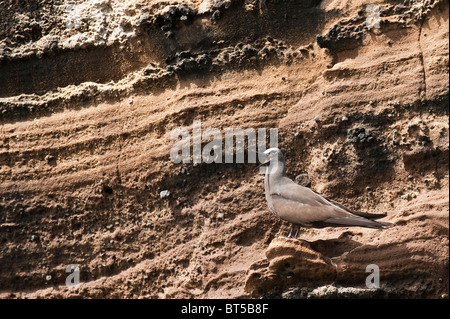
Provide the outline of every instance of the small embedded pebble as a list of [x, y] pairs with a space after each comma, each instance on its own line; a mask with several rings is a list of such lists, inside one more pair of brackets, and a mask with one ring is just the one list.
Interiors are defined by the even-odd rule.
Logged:
[[215, 21], [219, 20], [219, 19], [221, 15], [219, 10], [215, 10], [211, 17], [212, 22], [213, 21]]
[[305, 187], [309, 187], [311, 186], [311, 182], [307, 173], [303, 173], [298, 175], [295, 177], [295, 182], [300, 185]]
[[371, 142], [374, 138], [369, 130], [365, 130], [367, 129], [360, 127], [356, 127], [358, 128], [350, 129], [347, 133], [347, 138], [349, 142], [354, 143], [358, 143]]
[[163, 199], [168, 198], [170, 195], [170, 191], [168, 190], [164, 190], [160, 192], [160, 198]]
[[151, 222], [147, 222], [144, 226], [144, 227], [151, 228], [153, 227], [153, 223]]

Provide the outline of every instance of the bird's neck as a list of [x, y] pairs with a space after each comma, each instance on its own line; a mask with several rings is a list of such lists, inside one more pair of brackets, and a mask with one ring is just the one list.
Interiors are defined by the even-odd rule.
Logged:
[[283, 161], [271, 161], [269, 165], [267, 166], [266, 171], [266, 176], [270, 175], [271, 179], [273, 178], [285, 176], [286, 174], [286, 170], [285, 165]]

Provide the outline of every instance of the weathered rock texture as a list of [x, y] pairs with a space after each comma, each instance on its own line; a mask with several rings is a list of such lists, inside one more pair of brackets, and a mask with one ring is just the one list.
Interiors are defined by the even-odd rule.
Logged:
[[[42, 297], [201, 298], [275, 297], [290, 298], [344, 298], [373, 297], [448, 298], [449, 222], [448, 172], [449, 156], [448, 101], [449, 93], [448, 0], [374, 0], [370, 4], [362, 1], [283, 1], [231, 0], [201, 1], [117, 0], [54, 1], [32, 0], [0, 2], [0, 244], [0, 296], [4, 298]], [[280, 238], [290, 226], [274, 218], [267, 209], [263, 194], [263, 179], [250, 164], [175, 164], [170, 161], [171, 131], [181, 125], [190, 128], [197, 118], [205, 128], [279, 128], [279, 145], [285, 154], [290, 178], [307, 173], [312, 189], [353, 209], [375, 213], [385, 212], [393, 227], [383, 230], [352, 228], [303, 229], [299, 240]], [[378, 264], [380, 271], [380, 290], [368, 290], [365, 285], [368, 264]], [[79, 265], [81, 284], [77, 289], [65, 287], [67, 265]]]

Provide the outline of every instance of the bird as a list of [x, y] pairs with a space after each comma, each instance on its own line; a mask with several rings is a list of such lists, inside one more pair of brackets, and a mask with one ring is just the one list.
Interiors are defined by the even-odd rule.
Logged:
[[264, 183], [265, 189], [265, 196], [269, 210], [277, 217], [291, 223], [291, 227], [287, 238], [298, 238], [300, 226], [309, 227], [321, 228], [330, 226], [335, 227], [343, 227], [356, 226], [381, 229], [392, 225], [389, 223], [371, 220], [387, 216], [384, 214], [371, 214], [355, 212], [332, 200], [325, 198], [308, 187], [304, 187], [296, 183], [286, 175], [286, 166], [284, 156], [279, 148], [273, 147], [263, 152], [267, 159], [257, 167], [266, 166]]

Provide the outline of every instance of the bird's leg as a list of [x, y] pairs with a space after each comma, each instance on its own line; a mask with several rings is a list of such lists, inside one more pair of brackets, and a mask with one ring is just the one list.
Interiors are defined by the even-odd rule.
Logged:
[[292, 237], [292, 233], [294, 226], [295, 225], [291, 225], [291, 227], [288, 235], [287, 238], [291, 238]]
[[299, 234], [300, 226], [296, 225], [296, 230], [295, 234], [293, 238], [297, 238]]

